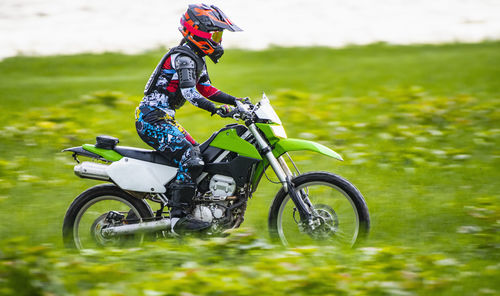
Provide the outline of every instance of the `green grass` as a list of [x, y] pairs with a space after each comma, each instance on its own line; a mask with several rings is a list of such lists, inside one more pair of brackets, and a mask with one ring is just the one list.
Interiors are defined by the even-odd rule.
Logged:
[[[302, 171], [327, 170], [344, 176], [359, 188], [368, 203], [372, 220], [372, 232], [362, 248], [354, 251], [314, 247], [290, 251], [267, 247], [267, 212], [278, 187], [264, 180], [249, 204], [244, 226], [254, 229], [256, 235], [243, 235], [219, 241], [156, 244], [131, 252], [113, 250], [77, 255], [61, 249], [61, 227], [65, 211], [75, 196], [98, 182], [76, 178], [72, 172], [73, 162], [69, 154], [59, 153], [64, 148], [93, 142], [97, 134], [117, 135], [123, 145], [148, 148], [135, 133], [134, 108], [139, 103], [144, 85], [163, 52], [155, 51], [133, 56], [116, 54], [10, 58], [0, 62], [0, 100], [3, 111], [0, 116], [0, 254], [0, 294], [13, 294], [12, 289], [28, 295], [42, 293], [96, 295], [112, 291], [118, 294], [147, 295], [146, 289], [167, 295], [181, 285], [205, 288], [183, 290], [195, 294], [272, 294], [271, 278], [289, 282], [288, 288], [275, 287], [274, 294], [354, 294], [485, 295], [498, 293], [498, 262], [500, 207], [499, 183], [500, 87], [500, 41], [477, 44], [394, 46], [380, 44], [333, 49], [325, 48], [273, 48], [262, 51], [228, 50], [219, 65], [208, 64], [213, 84], [226, 92], [257, 101], [263, 91], [269, 95], [290, 137], [310, 139], [329, 146], [344, 157], [345, 163], [310, 153], [292, 154]], [[191, 106], [184, 106], [176, 117], [200, 143], [230, 120], [215, 118]], [[106, 279], [84, 275], [106, 273]]]

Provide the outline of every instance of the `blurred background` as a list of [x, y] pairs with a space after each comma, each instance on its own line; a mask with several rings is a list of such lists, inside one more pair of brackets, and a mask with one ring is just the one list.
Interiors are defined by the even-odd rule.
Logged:
[[[180, 42], [179, 19], [190, 1], [4, 0], [0, 2], [0, 211], [0, 295], [404, 295], [500, 295], [500, 182], [500, 0], [452, 0], [430, 1], [364, 0], [214, 1], [244, 32], [224, 34], [225, 53], [219, 64], [207, 63], [213, 84], [225, 92], [257, 102], [265, 91], [279, 114], [289, 137], [313, 140], [331, 148], [343, 156], [344, 163], [312, 153], [291, 154], [302, 172], [324, 170], [346, 177], [362, 192], [369, 207], [372, 225], [370, 237], [355, 249], [309, 245], [286, 249], [268, 242], [267, 213], [279, 186], [263, 180], [249, 203], [242, 231], [222, 239], [157, 242], [133, 249], [102, 249], [76, 253], [62, 248], [61, 230], [65, 212], [76, 195], [100, 182], [77, 178], [73, 173], [74, 160], [61, 149], [95, 142], [95, 136], [105, 134], [120, 138], [120, 145], [148, 148], [135, 132], [134, 113], [149, 75], [168, 48]], [[175, 117], [199, 143], [205, 141], [211, 134], [233, 120], [214, 118], [187, 103]]]
[[[500, 38], [500, 0], [416, 0], [412, 1], [384, 0], [377, 1], [365, 0], [348, 1], [342, 0], [256, 0], [252, 1], [230, 0], [210, 1], [221, 8], [237, 25], [244, 29], [244, 33], [232, 34], [227, 33], [224, 39], [224, 46], [248, 49], [263, 49], [270, 45], [289, 46], [342, 46], [350, 44], [366, 44], [380, 41], [397, 44], [454, 42], [473, 42]], [[128, 0], [76, 0], [72, 1], [56, 0], [47, 1], [37, 0], [3, 0], [0, 4], [0, 57], [12, 56], [18, 54], [52, 54], [115, 51], [134, 53], [162, 46], [174, 46], [178, 41], [180, 35], [176, 29], [179, 25], [180, 16], [192, 1], [180, 0], [173, 1], [151, 0], [140, 1]]]

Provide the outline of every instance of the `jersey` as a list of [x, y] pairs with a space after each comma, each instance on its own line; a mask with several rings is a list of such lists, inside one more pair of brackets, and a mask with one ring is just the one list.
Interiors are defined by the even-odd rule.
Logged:
[[161, 60], [150, 77], [144, 91], [144, 97], [136, 111], [136, 128], [139, 135], [148, 145], [159, 151], [166, 157], [179, 165], [177, 181], [188, 182], [192, 179], [189, 167], [194, 153], [198, 144], [180, 124], [175, 120], [175, 110], [181, 107], [186, 100], [196, 106], [213, 113], [217, 110], [213, 101], [235, 105], [236, 98], [225, 93], [212, 86], [204, 59], [198, 56], [186, 45], [181, 45], [170, 50]]
[[200, 58], [185, 44], [180, 46], [173, 48], [164, 56], [153, 72], [146, 86], [143, 99], [140, 105], [141, 109], [159, 110], [163, 111], [169, 116], [174, 117], [176, 110], [183, 106], [186, 100], [195, 106], [210, 112], [214, 113], [216, 109], [215, 105], [211, 100], [218, 102], [235, 105], [235, 98], [222, 92], [210, 84], [211, 83], [204, 58]]

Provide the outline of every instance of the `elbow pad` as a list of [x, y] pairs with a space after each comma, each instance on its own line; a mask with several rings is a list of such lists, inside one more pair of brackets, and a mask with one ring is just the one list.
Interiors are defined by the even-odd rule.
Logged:
[[194, 60], [189, 57], [180, 55], [176, 58], [175, 63], [175, 67], [178, 74], [179, 82], [179, 88], [190, 88], [195, 87], [197, 83], [196, 70], [196, 66]]

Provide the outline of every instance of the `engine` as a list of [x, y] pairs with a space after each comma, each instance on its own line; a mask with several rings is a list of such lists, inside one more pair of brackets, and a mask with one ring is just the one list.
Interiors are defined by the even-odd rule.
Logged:
[[232, 177], [220, 175], [215, 175], [210, 179], [209, 186], [209, 190], [203, 195], [198, 197], [198, 201], [192, 213], [194, 217], [200, 220], [211, 223], [223, 218], [226, 216], [226, 210], [231, 200], [235, 199], [236, 183]]
[[209, 199], [215, 201], [225, 200], [229, 197], [234, 195], [236, 188], [236, 183], [232, 177], [225, 176], [221, 175], [214, 175], [211, 179], [209, 185]]
[[194, 217], [200, 220], [211, 223], [215, 222], [226, 217], [226, 211], [232, 200], [236, 199], [235, 195], [236, 189], [236, 183], [233, 178], [221, 175], [214, 175], [210, 180], [207, 192], [197, 198], [197, 203], [192, 213]]
[[197, 204], [194, 209], [192, 214], [195, 218], [205, 222], [207, 222], [211, 223], [224, 217], [225, 217], [226, 213], [226, 206], [224, 205], [220, 205], [216, 203], [205, 203], [203, 204]]

